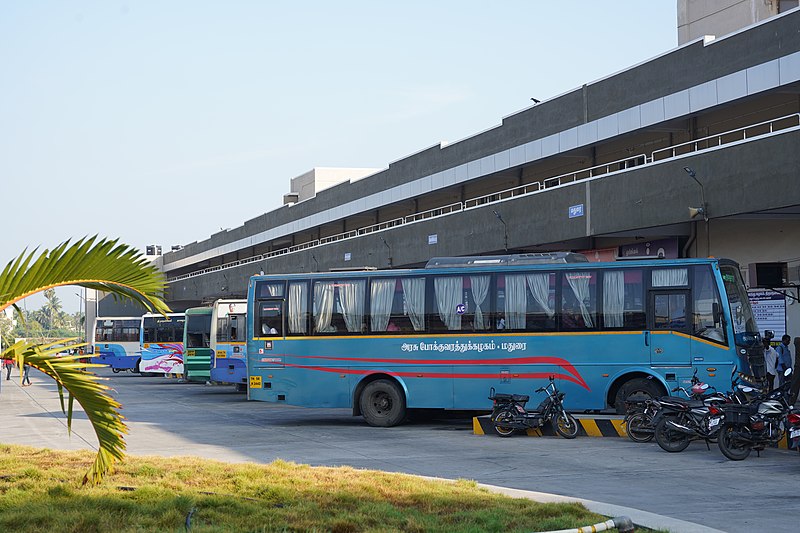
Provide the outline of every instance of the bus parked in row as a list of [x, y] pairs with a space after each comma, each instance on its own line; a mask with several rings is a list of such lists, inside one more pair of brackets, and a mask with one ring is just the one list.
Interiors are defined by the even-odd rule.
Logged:
[[422, 269], [252, 276], [247, 292], [249, 399], [312, 407], [349, 407], [373, 426], [392, 426], [403, 422], [409, 409], [490, 410], [489, 388], [499, 393], [529, 394], [554, 375], [570, 411], [620, 409], [629, 396], [659, 396], [680, 385], [687, 386], [695, 370], [701, 379], [720, 390], [728, 390], [733, 369], [754, 382], [764, 378], [763, 348], [737, 263], [722, 259], [689, 259], [589, 263], [580, 254], [558, 253], [433, 259]]
[[95, 324], [91, 351], [93, 355], [89, 359], [89, 363], [109, 365], [114, 373], [126, 370], [132, 372], [137, 372], [139, 367], [140, 353], [139, 339], [140, 335], [141, 317], [97, 317]]
[[183, 339], [185, 317], [184, 313], [170, 313], [166, 315], [148, 313], [141, 317], [140, 345], [141, 359], [139, 365], [139, 371], [143, 373], [170, 374], [184, 374], [183, 359], [184, 350]]
[[211, 357], [210, 381], [235, 384], [239, 390], [245, 390], [248, 376], [247, 372], [246, 341], [246, 322], [247, 300], [220, 299], [213, 304], [213, 315], [211, 321]]
[[212, 324], [212, 307], [198, 307], [185, 310], [185, 326], [183, 338], [184, 348], [184, 379], [189, 382], [197, 382], [206, 383], [210, 378], [210, 366], [212, 358], [211, 338]]

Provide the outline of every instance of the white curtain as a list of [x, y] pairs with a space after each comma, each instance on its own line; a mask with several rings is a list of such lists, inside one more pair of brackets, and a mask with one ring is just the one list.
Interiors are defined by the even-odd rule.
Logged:
[[435, 294], [439, 315], [448, 330], [461, 330], [461, 315], [457, 313], [456, 307], [462, 303], [462, 299], [463, 279], [459, 275], [458, 277], [438, 277], [434, 279], [435, 287]]
[[415, 331], [422, 331], [424, 327], [425, 299], [425, 278], [403, 278], [402, 283], [408, 314]]
[[505, 275], [505, 329], [524, 330], [526, 326], [527, 294], [526, 293], [526, 277], [523, 273], [522, 275]]
[[589, 287], [592, 274], [589, 272], [568, 272], [565, 276], [579, 304], [585, 327], [589, 328], [593, 327], [593, 323], [590, 312], [586, 306], [585, 302], [589, 300]]
[[488, 317], [484, 315], [481, 306], [486, 299], [487, 298], [490, 278], [489, 274], [481, 276], [470, 276], [470, 281], [472, 289], [473, 298], [476, 307], [474, 315], [474, 330], [484, 330], [489, 328]]
[[341, 280], [336, 282], [339, 289], [339, 300], [341, 304], [342, 312], [348, 332], [358, 333], [363, 331], [365, 300], [365, 280]]
[[603, 310], [603, 319], [605, 327], [621, 327], [625, 324], [623, 322], [624, 300], [624, 271], [607, 271], [604, 273]]
[[308, 286], [306, 282], [300, 283], [289, 283], [289, 297], [288, 301], [289, 307], [289, 317], [288, 315], [289, 331], [292, 334], [307, 334], [307, 296]]
[[392, 309], [392, 305], [394, 298], [396, 283], [396, 279], [373, 279], [371, 282], [371, 307], [370, 311], [371, 321], [371, 330], [377, 332], [386, 332]]
[[534, 299], [541, 307], [550, 319], [556, 314], [554, 308], [550, 306], [549, 298], [550, 284], [550, 273], [533, 273], [526, 276], [530, 291]]
[[316, 332], [326, 333], [336, 331], [331, 323], [333, 310], [334, 296], [334, 282], [316, 282], [314, 286], [314, 297], [313, 308], [315, 328]]
[[652, 287], [683, 287], [688, 286], [688, 269], [684, 268], [674, 268], [672, 269], [654, 269], [652, 272]]
[[268, 296], [274, 297], [283, 296], [283, 282], [278, 282], [276, 283], [268, 283], [265, 285], [266, 291]]

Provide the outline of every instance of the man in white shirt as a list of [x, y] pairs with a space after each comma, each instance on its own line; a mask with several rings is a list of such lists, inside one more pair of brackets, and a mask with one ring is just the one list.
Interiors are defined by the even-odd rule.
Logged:
[[767, 386], [770, 391], [775, 387], [776, 368], [778, 355], [776, 350], [771, 346], [769, 337], [765, 336], [763, 339], [764, 355], [767, 379]]

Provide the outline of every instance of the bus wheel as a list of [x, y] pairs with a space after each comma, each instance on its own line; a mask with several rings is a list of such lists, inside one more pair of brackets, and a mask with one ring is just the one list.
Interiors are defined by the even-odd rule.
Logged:
[[639, 400], [652, 399], [656, 399], [666, 394], [658, 382], [652, 379], [642, 378], [635, 378], [628, 381], [621, 386], [617, 392], [615, 399], [614, 406], [618, 414], [626, 413], [625, 402], [634, 399]]
[[381, 379], [369, 383], [362, 392], [359, 401], [362, 415], [369, 425], [379, 427], [390, 427], [400, 424], [406, 417], [406, 407], [404, 395], [398, 386], [392, 381]]

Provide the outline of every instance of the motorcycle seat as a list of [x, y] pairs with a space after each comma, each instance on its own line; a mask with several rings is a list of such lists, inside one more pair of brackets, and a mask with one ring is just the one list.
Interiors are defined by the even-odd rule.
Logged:
[[496, 393], [491, 399], [501, 402], [526, 402], [530, 399], [528, 395], [511, 394], [503, 393]]
[[701, 400], [692, 400], [674, 397], [667, 398], [662, 399], [662, 403], [669, 404], [677, 404], [683, 406], [687, 408], [695, 408], [702, 407], [706, 404]]

